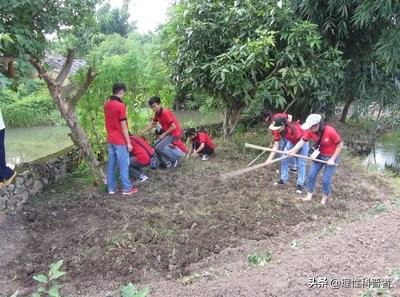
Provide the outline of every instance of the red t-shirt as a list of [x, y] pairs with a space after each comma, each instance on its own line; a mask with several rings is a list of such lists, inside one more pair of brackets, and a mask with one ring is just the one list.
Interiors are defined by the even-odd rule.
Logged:
[[144, 165], [149, 165], [151, 157], [149, 156], [149, 152], [152, 156], [154, 153], [154, 151], [152, 147], [143, 139], [139, 137], [135, 136], [130, 136], [130, 140], [132, 147], [132, 153], [135, 157], [136, 160], [140, 163]]
[[179, 139], [175, 141], [172, 144], [178, 147], [182, 152], [186, 153], [186, 147], [185, 143], [184, 143]]
[[214, 144], [210, 137], [204, 132], [198, 132], [197, 134], [197, 138], [196, 138], [193, 140], [199, 143], [199, 144], [204, 143], [210, 147], [210, 148], [214, 149]]
[[173, 136], [180, 138], [182, 135], [182, 131], [180, 125], [178, 121], [174, 115], [170, 110], [162, 108], [159, 113], [160, 114], [155, 113], [153, 119], [153, 121], [159, 122], [163, 130], [165, 131], [169, 129], [171, 124], [175, 122], [176, 129], [170, 133]]
[[127, 144], [124, 136], [122, 132], [121, 121], [125, 121], [128, 128], [127, 120], [126, 107], [119, 97], [115, 96], [111, 96], [109, 100], [105, 103], [104, 107], [105, 121], [105, 125], [107, 132], [107, 142], [112, 144], [119, 145], [125, 145]]
[[[301, 138], [305, 132], [301, 128], [301, 127], [299, 123], [291, 123], [292, 128], [293, 126], [293, 131], [288, 124], [287, 126], [286, 124], [286, 129], [282, 133], [284, 138], [294, 144], [296, 144]], [[279, 141], [282, 136], [277, 130], [273, 130], [272, 133], [273, 133], [273, 137], [275, 141]]]
[[[325, 127], [320, 146], [320, 153], [325, 156], [329, 157], [333, 155], [336, 149], [337, 145], [341, 142], [341, 138], [337, 132], [333, 127], [326, 125]], [[307, 142], [311, 139], [316, 143], [318, 142], [319, 138], [319, 136], [309, 130], [306, 130], [303, 136], [303, 140]]]

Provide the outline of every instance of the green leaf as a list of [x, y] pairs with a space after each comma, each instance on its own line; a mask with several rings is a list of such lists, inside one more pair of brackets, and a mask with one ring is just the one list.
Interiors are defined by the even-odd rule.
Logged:
[[135, 297], [144, 297], [148, 294], [149, 290], [148, 288], [145, 288], [141, 290], [136, 293]]
[[48, 294], [51, 297], [60, 297], [59, 288], [61, 287], [58, 285], [54, 285], [49, 289]]
[[66, 274], [66, 272], [61, 271], [57, 271], [55, 272], [50, 275], [50, 279], [53, 280], [54, 280]]
[[33, 280], [34, 278], [35, 280], [40, 282], [43, 283], [47, 284], [48, 282], [48, 278], [47, 276], [43, 274], [41, 274], [33, 276]]

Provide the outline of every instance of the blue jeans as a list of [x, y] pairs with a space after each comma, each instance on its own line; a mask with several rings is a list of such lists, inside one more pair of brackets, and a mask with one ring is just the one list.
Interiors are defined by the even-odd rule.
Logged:
[[[169, 155], [170, 154], [174, 155], [174, 157], [180, 161], [186, 154], [179, 149], [178, 147], [172, 148], [168, 146], [165, 149], [166, 152], [167, 150]], [[159, 156], [158, 155], [159, 162], [165, 165], [169, 160], [166, 160], [165, 157]]]
[[14, 174], [14, 170], [13, 170], [6, 165], [5, 148], [5, 143], [4, 145], [5, 137], [5, 129], [1, 129], [3, 130], [0, 130], [0, 181], [3, 181], [4, 179], [8, 179]]
[[144, 165], [137, 161], [135, 157], [130, 157], [129, 168], [129, 175], [134, 177], [137, 181], [143, 174], [143, 171], [141, 170], [142, 168], [147, 166], [148, 165]]
[[[289, 178], [289, 165], [290, 159], [292, 159], [292, 167], [295, 163], [296, 164], [298, 169], [297, 178], [297, 185], [299, 185], [303, 187], [305, 182], [306, 168], [307, 160], [303, 158], [297, 158], [293, 157], [293, 158], [286, 158], [281, 161], [281, 177], [282, 181], [287, 182]], [[308, 155], [309, 148], [309, 144], [310, 143], [306, 142], [297, 154], [304, 156]], [[287, 150], [293, 149], [292, 148], [296, 145], [292, 143], [288, 141], [287, 141]]]
[[164, 139], [160, 140], [157, 141], [154, 145], [154, 149], [159, 159], [168, 161], [172, 162], [177, 160], [177, 157], [171, 152], [171, 148], [168, 146], [173, 142], [178, 139], [176, 137], [169, 135], [167, 135]]
[[[283, 142], [282, 140], [279, 146], [279, 150], [284, 151], [290, 150], [289, 149], [294, 147], [295, 144], [287, 140], [284, 140]], [[297, 158], [293, 157], [289, 157], [291, 158], [287, 158], [288, 162], [291, 166], [291, 168], [297, 168]], [[279, 154], [276, 156], [280, 157], [283, 155]]]
[[116, 145], [107, 143], [108, 151], [108, 162], [107, 177], [108, 191], [115, 191], [116, 187], [116, 177], [115, 172], [118, 164], [120, 177], [123, 189], [123, 191], [128, 191], [133, 187], [129, 178], [129, 155], [128, 150], [126, 145]]
[[[315, 188], [315, 184], [317, 176], [322, 167], [325, 167], [322, 179], [322, 193], [327, 196], [330, 194], [331, 188], [331, 182], [332, 178], [337, 166], [330, 166], [326, 164], [318, 162], [313, 161], [310, 168], [308, 176], [308, 182], [307, 189], [309, 193], [313, 193]], [[328, 156], [321, 156], [320, 159], [326, 161], [330, 159], [330, 157]], [[336, 164], [339, 164], [340, 158], [341, 157], [337, 157], [335, 161]]]

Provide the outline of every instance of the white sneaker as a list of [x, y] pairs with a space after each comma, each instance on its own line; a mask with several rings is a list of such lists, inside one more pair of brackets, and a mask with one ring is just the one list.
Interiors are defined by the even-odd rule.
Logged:
[[143, 182], [147, 180], [148, 180], [148, 176], [144, 175], [142, 175], [138, 180], [138, 182]]
[[209, 156], [205, 154], [204, 153], [201, 160], [204, 161], [208, 160], [209, 158]]

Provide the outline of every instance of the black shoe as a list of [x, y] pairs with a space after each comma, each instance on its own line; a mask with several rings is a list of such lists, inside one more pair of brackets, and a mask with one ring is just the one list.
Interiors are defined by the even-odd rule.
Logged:
[[303, 186], [299, 185], [297, 185], [296, 189], [296, 193], [297, 193], [301, 194], [303, 189]]
[[170, 162], [170, 163], [167, 167], [167, 169], [173, 169], [177, 168], [178, 164], [179, 164], [179, 160], [177, 159], [175, 160]]
[[274, 185], [284, 185], [285, 183], [281, 178], [279, 181], [274, 183]]
[[291, 172], [296, 173], [297, 173], [297, 167], [292, 167], [290, 170]]

